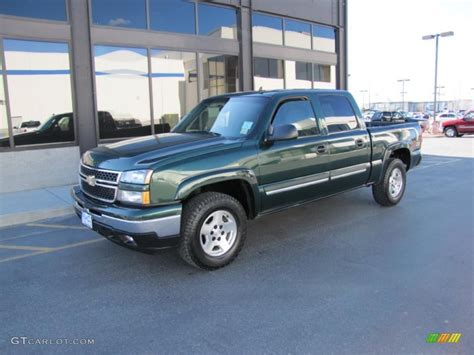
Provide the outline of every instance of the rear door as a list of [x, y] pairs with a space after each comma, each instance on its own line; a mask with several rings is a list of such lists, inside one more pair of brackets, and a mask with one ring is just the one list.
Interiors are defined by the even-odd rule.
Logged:
[[474, 111], [468, 113], [464, 116], [463, 120], [457, 127], [459, 133], [474, 133]]
[[317, 95], [318, 110], [322, 117], [325, 128], [327, 131], [327, 140], [329, 152], [329, 168], [330, 178], [329, 189], [331, 193], [335, 193], [364, 185], [368, 180], [370, 172], [371, 143], [368, 131], [360, 120], [357, 119], [356, 114], [350, 101], [343, 93], [323, 93]]
[[262, 210], [267, 211], [291, 205], [302, 201], [321, 197], [325, 193], [329, 179], [327, 141], [326, 137], [322, 132], [317, 121], [311, 101], [307, 98], [287, 98], [279, 102], [270, 124], [274, 127], [279, 125], [292, 124], [298, 129], [299, 138], [285, 141], [278, 141], [260, 145], [259, 158], [259, 184], [262, 189]]

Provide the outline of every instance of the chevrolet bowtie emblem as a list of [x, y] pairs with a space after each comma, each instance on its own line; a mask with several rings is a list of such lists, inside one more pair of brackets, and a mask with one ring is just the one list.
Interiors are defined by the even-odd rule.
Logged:
[[87, 176], [86, 179], [87, 183], [91, 186], [95, 186], [96, 184], [96, 180], [95, 176], [91, 175]]

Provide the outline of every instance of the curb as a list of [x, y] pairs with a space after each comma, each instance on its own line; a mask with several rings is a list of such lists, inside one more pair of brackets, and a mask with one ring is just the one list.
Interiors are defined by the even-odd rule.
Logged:
[[0, 227], [5, 227], [34, 222], [55, 217], [59, 217], [74, 214], [74, 210], [72, 206], [68, 207], [65, 207], [53, 209], [32, 211], [15, 213], [8, 214], [0, 216]]

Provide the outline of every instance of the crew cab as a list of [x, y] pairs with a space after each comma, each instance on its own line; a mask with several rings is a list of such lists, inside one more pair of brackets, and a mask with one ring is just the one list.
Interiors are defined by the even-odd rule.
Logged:
[[182, 119], [170, 133], [132, 139], [95, 148], [83, 154], [80, 165], [80, 185], [72, 188], [75, 209], [83, 224], [118, 244], [137, 250], [152, 251], [161, 248], [176, 246], [181, 257], [192, 266], [205, 269], [215, 269], [227, 265], [239, 254], [247, 234], [247, 220], [357, 188], [371, 186], [375, 201], [384, 206], [393, 206], [401, 201], [406, 185], [406, 172], [420, 163], [422, 138], [419, 124], [405, 123], [367, 128], [363, 122], [361, 113], [352, 96], [347, 91], [329, 90], [279, 90], [241, 93], [218, 96], [204, 100]]
[[443, 129], [444, 134], [448, 137], [452, 138], [453, 137], [461, 137], [465, 134], [474, 134], [474, 109], [466, 113], [463, 118], [445, 121], [442, 123]]

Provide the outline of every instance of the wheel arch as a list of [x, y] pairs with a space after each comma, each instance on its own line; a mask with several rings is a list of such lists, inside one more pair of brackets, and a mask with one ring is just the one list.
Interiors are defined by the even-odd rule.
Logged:
[[176, 199], [185, 202], [199, 193], [212, 191], [219, 192], [229, 195], [235, 198], [241, 203], [245, 210], [249, 219], [255, 218], [260, 210], [260, 203], [257, 179], [255, 173], [249, 169], [230, 169], [217, 172], [213, 172], [188, 179], [181, 184], [178, 189], [176, 195]]

